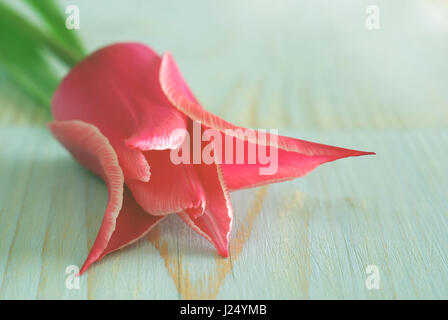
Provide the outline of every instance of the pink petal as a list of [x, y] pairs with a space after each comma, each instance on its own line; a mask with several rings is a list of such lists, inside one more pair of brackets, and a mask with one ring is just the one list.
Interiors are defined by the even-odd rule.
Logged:
[[91, 258], [91, 253], [81, 269], [80, 274], [84, 272], [89, 268], [91, 264], [102, 259], [106, 255], [114, 251], [118, 250], [135, 242], [146, 235], [149, 231], [161, 221], [164, 217], [160, 217], [153, 216], [144, 211], [135, 200], [128, 188], [125, 187], [124, 192], [122, 208], [116, 220], [116, 226], [107, 246], [97, 259]]
[[176, 129], [186, 129], [186, 119], [184, 115], [173, 107], [162, 92], [158, 78], [161, 62], [161, 58], [151, 49], [143, 45], [135, 43], [122, 43], [112, 45], [99, 50], [86, 58], [74, 67], [61, 83], [53, 98], [52, 107], [53, 115], [56, 120], [80, 120], [95, 125], [108, 139], [116, 151], [125, 176], [143, 181], [149, 181], [149, 168], [140, 150], [175, 148], [181, 144], [184, 138], [181, 134], [172, 137], [170, 133]]
[[[237, 164], [236, 161], [229, 164], [223, 163], [221, 166], [224, 178], [230, 192], [241, 189], [260, 186], [266, 184], [285, 181], [304, 176], [321, 164], [342, 158], [367, 154], [372, 154], [358, 151], [340, 148], [335, 149], [335, 147], [319, 145], [317, 143], [320, 153], [312, 155], [299, 152], [288, 151], [284, 149], [272, 147], [272, 152], [277, 152], [277, 169], [274, 174], [266, 175], [260, 175], [260, 168], [268, 168], [270, 164], [261, 164], [257, 157], [255, 164], [248, 164], [246, 151], [244, 164]], [[246, 140], [244, 143], [244, 150], [249, 150], [254, 144]], [[327, 154], [322, 153], [325, 147], [329, 148]], [[225, 149], [225, 136], [223, 133], [223, 149]], [[235, 147], [237, 138], [231, 137], [234, 140], [233, 145]], [[264, 147], [263, 145], [258, 145], [253, 149], [257, 148]], [[297, 139], [287, 138], [292, 141]], [[299, 144], [303, 141], [297, 140]], [[236, 153], [234, 147], [234, 154]]]
[[109, 198], [102, 223], [94, 244], [80, 273], [84, 272], [91, 264], [100, 259], [106, 254], [133, 242], [140, 237], [157, 223], [161, 218], [151, 216], [144, 212], [133, 199], [129, 192], [125, 192], [123, 201], [123, 190], [124, 178], [115, 152], [108, 140], [95, 126], [78, 120], [58, 121], [50, 123], [49, 127], [53, 134], [71, 153], [78, 162], [103, 178], [108, 188]]
[[82, 165], [101, 177], [105, 180], [110, 192], [109, 202], [115, 203], [112, 208], [121, 207], [124, 179], [123, 174], [118, 161], [116, 153], [106, 137], [94, 125], [78, 120], [71, 120], [67, 121], [56, 121], [49, 123], [48, 127], [59, 142], [65, 146], [76, 160]]
[[[257, 164], [250, 165], [236, 164], [232, 165], [222, 164], [222, 171], [226, 182], [230, 191], [234, 190], [261, 185], [267, 183], [283, 181], [303, 176], [314, 168], [323, 163], [347, 157], [375, 154], [371, 152], [366, 152], [347, 149], [281, 136], [274, 136], [278, 142], [278, 172], [274, 175], [260, 175], [258, 170], [261, 165]], [[198, 102], [189, 88], [170, 54], [167, 53], [163, 55], [160, 73], [160, 81], [162, 89], [172, 104], [181, 111], [193, 120], [201, 122], [205, 126], [216, 129], [223, 132], [227, 129], [246, 129], [232, 124], [205, 110]], [[243, 139], [246, 140], [246, 150], [249, 143], [257, 143], [257, 140], [249, 140], [246, 135]], [[274, 135], [267, 134], [267, 141], [273, 141]], [[223, 137], [223, 146], [225, 145]]]
[[229, 194], [225, 185], [219, 165], [211, 164], [213, 165], [197, 165], [196, 167], [206, 194], [207, 200], [204, 214], [195, 219], [184, 212], [177, 213], [193, 230], [207, 239], [213, 244], [220, 255], [226, 257], [228, 256], [228, 244], [232, 226], [233, 212]]
[[150, 178], [150, 168], [143, 153], [139, 150], [135, 150], [128, 147], [119, 139], [111, 139], [110, 142], [116, 152], [122, 169], [125, 177], [128, 179], [134, 179], [147, 182]]
[[146, 158], [152, 169], [151, 180], [146, 183], [135, 180], [126, 181], [126, 183], [131, 190], [135, 199], [143, 208], [147, 212], [153, 215], [165, 215], [185, 210], [194, 217], [200, 216], [204, 211], [206, 197], [200, 180], [193, 166], [184, 164], [174, 165], [170, 159], [170, 150], [152, 151], [145, 152]]

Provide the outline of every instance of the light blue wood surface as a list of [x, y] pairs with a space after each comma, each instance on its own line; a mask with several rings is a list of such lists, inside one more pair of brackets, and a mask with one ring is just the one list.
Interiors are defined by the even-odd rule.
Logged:
[[[102, 182], [77, 165], [45, 129], [6, 128], [0, 130], [2, 154], [0, 165], [1, 178], [0, 255], [0, 298], [287, 298], [448, 298], [447, 242], [447, 205], [446, 191], [448, 187], [443, 159], [448, 149], [448, 132], [444, 130], [425, 130], [374, 132], [340, 132], [329, 134], [317, 132], [288, 132], [295, 136], [311, 136], [328, 143], [348, 141], [355, 147], [363, 146], [378, 152], [377, 157], [350, 159], [326, 165], [302, 179], [232, 194], [236, 220], [231, 242], [231, 256], [229, 260], [218, 257], [211, 246], [175, 217], [168, 219], [137, 244], [111, 255], [93, 267], [81, 280], [80, 290], [66, 290], [65, 285], [65, 268], [72, 264], [80, 266], [96, 235], [106, 203], [107, 191]], [[368, 291], [365, 286], [367, 265], [377, 265], [380, 272], [380, 289]]]
[[[395, 1], [291, 1], [148, 1], [77, 1], [81, 11], [81, 35], [90, 51], [112, 42], [135, 40], [146, 42], [160, 52], [171, 51], [193, 90], [206, 107], [228, 120], [244, 126], [280, 129], [280, 133], [314, 141], [377, 152], [377, 156], [342, 160], [322, 166], [303, 179], [231, 194], [236, 218], [229, 259], [218, 258], [211, 246], [174, 216], [164, 221], [143, 240], [104, 259], [81, 278], [79, 291], [65, 288], [67, 265], [81, 265], [95, 238], [107, 200], [107, 191], [102, 182], [77, 165], [43, 126], [50, 118], [42, 109], [38, 109], [9, 83], [0, 80], [0, 268], [0, 298], [72, 298], [76, 299], [125, 298], [174, 299], [178, 298], [283, 299], [351, 298], [360, 299], [401, 298], [448, 298], [448, 197], [448, 178], [446, 162], [448, 149], [448, 76], [447, 63], [448, 5], [446, 1], [417, 0]], [[381, 13], [381, 30], [368, 31], [364, 26], [368, 4], [377, 4]], [[369, 291], [365, 284], [368, 265], [378, 266], [381, 288]]]

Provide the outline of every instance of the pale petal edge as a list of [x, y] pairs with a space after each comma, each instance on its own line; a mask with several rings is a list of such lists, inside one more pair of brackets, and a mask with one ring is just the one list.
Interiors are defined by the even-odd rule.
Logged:
[[[216, 165], [216, 177], [218, 181], [219, 187], [221, 189], [223, 198], [215, 198], [219, 196], [219, 192], [212, 191], [207, 196], [207, 203], [205, 211], [203, 215], [195, 219], [190, 217], [187, 213], [183, 212], [178, 213], [178, 216], [196, 232], [208, 240], [216, 249], [219, 255], [227, 258], [229, 254], [228, 248], [230, 237], [232, 231], [233, 215], [233, 211], [231, 203], [230, 196], [219, 165]], [[214, 186], [209, 182], [204, 182], [204, 186], [206, 190], [213, 190]], [[224, 215], [218, 210], [224, 206], [226, 213]], [[222, 230], [221, 225], [225, 224], [225, 228]], [[207, 178], [211, 176], [210, 174], [206, 174]], [[213, 165], [205, 167], [211, 168]], [[219, 206], [217, 208], [212, 206]]]
[[102, 177], [106, 183], [108, 190], [108, 201], [104, 216], [98, 234], [84, 265], [89, 265], [97, 260], [106, 248], [111, 237], [115, 229], [117, 217], [122, 207], [124, 178], [118, 160], [116, 153], [105, 136], [100, 133], [99, 129], [92, 125], [78, 120], [71, 120], [67, 121], [58, 121], [50, 123], [49, 127], [54, 136], [65, 146], [80, 163]]

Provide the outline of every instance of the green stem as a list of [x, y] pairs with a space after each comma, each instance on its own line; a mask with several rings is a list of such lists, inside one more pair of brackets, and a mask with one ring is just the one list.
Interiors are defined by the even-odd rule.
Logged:
[[65, 63], [69, 66], [72, 66], [78, 62], [82, 57], [73, 52], [67, 48], [60, 42], [50, 37], [44, 33], [35, 26], [26, 20], [6, 5], [0, 1], [0, 12], [3, 12], [1, 19], [9, 20], [10, 24], [17, 28], [22, 33], [27, 35], [32, 41], [38, 42], [42, 44], [46, 47], [58, 57]]

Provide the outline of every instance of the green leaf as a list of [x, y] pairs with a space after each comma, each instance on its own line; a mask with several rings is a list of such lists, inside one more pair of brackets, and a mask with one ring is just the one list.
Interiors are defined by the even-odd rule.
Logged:
[[55, 73], [49, 64], [44, 58], [41, 51], [37, 45], [26, 37], [19, 33], [14, 32], [2, 17], [2, 13], [0, 10], [0, 37], [3, 41], [0, 41], [0, 61], [2, 66], [10, 77], [33, 97], [40, 104], [48, 107], [53, 93], [58, 84], [59, 80]]
[[4, 25], [5, 25], [15, 34], [19, 34], [31, 42], [35, 43], [36, 45], [46, 47], [51, 51], [65, 63], [71, 66], [75, 64], [81, 57], [77, 53], [72, 51], [56, 38], [50, 36], [46, 33], [39, 29], [19, 14], [0, 1], [0, 17]]
[[[83, 56], [81, 46], [74, 41], [74, 35], [68, 36], [62, 32], [44, 32], [5, 4], [0, 0], [0, 65], [13, 80], [30, 94], [39, 104], [49, 107], [52, 96], [59, 82], [59, 78], [49, 62], [46, 53], [51, 52], [63, 62], [69, 66], [74, 65]], [[58, 21], [64, 23], [60, 29], [69, 31], [65, 28], [65, 23], [62, 14], [57, 15], [57, 8], [52, 1], [36, 1], [35, 7], [45, 19], [48, 26], [52, 26], [52, 30], [56, 30]]]
[[75, 31], [67, 29], [65, 25], [65, 16], [56, 4], [54, 0], [23, 0], [27, 3], [33, 8], [34, 8], [36, 13], [40, 15], [43, 21], [47, 26], [53, 36], [70, 49], [80, 57], [84, 56], [84, 50], [79, 39], [78, 38]]

